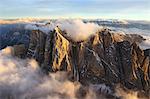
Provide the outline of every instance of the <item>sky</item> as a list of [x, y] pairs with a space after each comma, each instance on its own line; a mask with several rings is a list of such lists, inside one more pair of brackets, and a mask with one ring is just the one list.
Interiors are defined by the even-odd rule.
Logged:
[[49, 18], [47, 19], [56, 18], [84, 18], [86, 19], [91, 18], [95, 18], [114, 19], [122, 19], [141, 20], [150, 20], [150, 0], [0, 0], [0, 19], [5, 19], [24, 18], [30, 17], [33, 18]]

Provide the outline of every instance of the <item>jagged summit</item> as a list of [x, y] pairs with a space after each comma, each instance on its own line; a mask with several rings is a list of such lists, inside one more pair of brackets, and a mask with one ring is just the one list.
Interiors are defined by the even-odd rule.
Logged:
[[[33, 30], [31, 34], [30, 35], [30, 41], [29, 46], [26, 51], [27, 54], [25, 56], [27, 57], [36, 59], [42, 67], [46, 72], [67, 71], [69, 74], [71, 79], [75, 81], [79, 81], [83, 84], [87, 85], [91, 83], [97, 84], [102, 83], [108, 84], [108, 85], [112, 86], [115, 84], [121, 83], [121, 84], [130, 89], [143, 90], [147, 93], [149, 92], [149, 86], [150, 82], [149, 77], [150, 77], [149, 73], [150, 68], [149, 70], [150, 63], [148, 51], [144, 51], [140, 48], [136, 42], [142, 42], [140, 41], [144, 39], [142, 37], [135, 35], [117, 35], [113, 33], [111, 33], [111, 30], [107, 29], [103, 29], [92, 36], [88, 39], [84, 41], [80, 42], [72, 42], [59, 27], [56, 27], [54, 31], [51, 31], [49, 35], [46, 34], [39, 30]], [[15, 50], [20, 49], [19, 46], [14, 46]]]
[[[73, 34], [72, 30], [66, 29], [66, 27], [70, 27], [70, 23], [69, 25], [63, 27], [61, 23], [51, 29], [51, 24], [45, 25], [40, 25], [30, 29], [34, 29], [29, 32], [29, 42], [27, 45], [18, 43], [13, 46], [13, 55], [22, 58], [32, 58], [36, 60], [42, 69], [45, 73], [61, 71], [66, 71], [71, 81], [77, 81], [84, 85], [97, 84], [102, 84], [104, 83], [109, 86], [113, 89], [115, 89], [116, 85], [119, 84], [123, 86], [128, 89], [137, 90], [144, 93], [148, 96], [150, 91], [150, 53], [149, 49], [144, 50], [139, 47], [139, 43], [145, 40], [142, 36], [135, 34], [122, 34], [107, 28], [90, 29], [94, 33], [90, 33], [85, 38], [84, 36], [88, 31], [83, 31], [79, 33], [77, 31]], [[80, 35], [80, 33], [85, 33], [84, 35]], [[86, 25], [82, 27], [85, 29]], [[77, 36], [75, 39], [72, 37]], [[42, 31], [48, 28], [46, 31]], [[16, 32], [15, 35], [19, 35]], [[95, 28], [95, 25], [91, 25], [94, 27]]]

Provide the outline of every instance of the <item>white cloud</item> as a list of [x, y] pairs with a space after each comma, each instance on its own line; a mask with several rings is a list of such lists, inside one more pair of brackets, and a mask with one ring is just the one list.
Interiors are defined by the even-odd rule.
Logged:
[[93, 23], [84, 23], [83, 21], [79, 20], [65, 20], [63, 21], [57, 23], [57, 24], [61, 29], [66, 31], [68, 36], [74, 40], [75, 41], [80, 41], [88, 39], [88, 38], [96, 33], [100, 28], [101, 27]]
[[42, 73], [38, 65], [35, 60], [22, 60], [11, 56], [11, 51], [14, 50], [10, 47], [7, 47], [7, 48], [1, 51], [0, 52], [0, 94], [0, 98], [3, 99], [9, 99], [10, 96], [11, 98], [12, 99], [29, 99], [33, 98], [40, 99], [61, 99], [61, 95], [65, 97], [74, 98], [75, 98], [75, 93], [80, 86], [80, 84], [75, 84], [72, 82], [71, 82], [66, 78], [65, 73], [61, 73], [59, 72], [54, 74], [52, 73], [49, 75], [42, 74]]
[[44, 32], [45, 33], [49, 33], [50, 30], [54, 30], [55, 27], [58, 26], [62, 29], [60, 30], [66, 31], [68, 38], [69, 36], [72, 40], [77, 41], [82, 41], [87, 39], [91, 36], [95, 34], [98, 30], [102, 28], [103, 27], [98, 26], [97, 24], [91, 23], [85, 23], [81, 20], [73, 20], [69, 19], [71, 20], [65, 20], [61, 19], [54, 22], [50, 22], [52, 23], [50, 25], [46, 25], [44, 26], [39, 24], [39, 27], [35, 26], [37, 25], [31, 24], [27, 25], [26, 28], [26, 29], [33, 30], [38, 30], [38, 29]]

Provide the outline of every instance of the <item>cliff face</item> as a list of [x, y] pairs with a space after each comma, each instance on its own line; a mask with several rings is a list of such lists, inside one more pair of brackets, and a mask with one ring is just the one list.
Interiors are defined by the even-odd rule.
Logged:
[[[75, 42], [68, 38], [63, 31], [61, 31], [58, 27], [48, 35], [42, 32], [37, 30], [32, 32], [30, 35], [30, 39], [29, 48], [27, 48], [26, 57], [33, 58], [35, 58], [39, 63], [41, 67], [42, 68], [47, 72], [52, 71], [50, 72], [63, 71], [67, 71], [70, 76], [71, 81], [72, 80], [79, 81], [83, 84], [87, 84], [92, 83], [96, 84], [99, 83], [104, 83], [109, 85], [112, 86], [118, 83], [120, 83], [126, 87], [129, 88], [133, 89], [144, 90], [145, 92], [149, 92], [150, 88], [150, 79], [149, 81], [150, 73], [150, 51], [148, 50], [143, 51], [139, 47], [136, 42], [140, 42], [142, 40], [138, 40], [138, 38], [142, 38], [138, 36], [125, 35], [115, 36], [115, 34], [110, 33], [110, 30], [106, 29], [104, 29], [98, 32], [93, 36], [87, 40], [82, 42]], [[133, 37], [137, 41], [133, 43]]]

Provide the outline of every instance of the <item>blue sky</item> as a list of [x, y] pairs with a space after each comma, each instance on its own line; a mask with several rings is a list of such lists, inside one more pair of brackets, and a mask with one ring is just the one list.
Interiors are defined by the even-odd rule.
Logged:
[[143, 20], [150, 20], [150, 0], [0, 0], [0, 18], [4, 19], [19, 18], [29, 17], [40, 18], [100, 18], [119, 19], [124, 19]]

